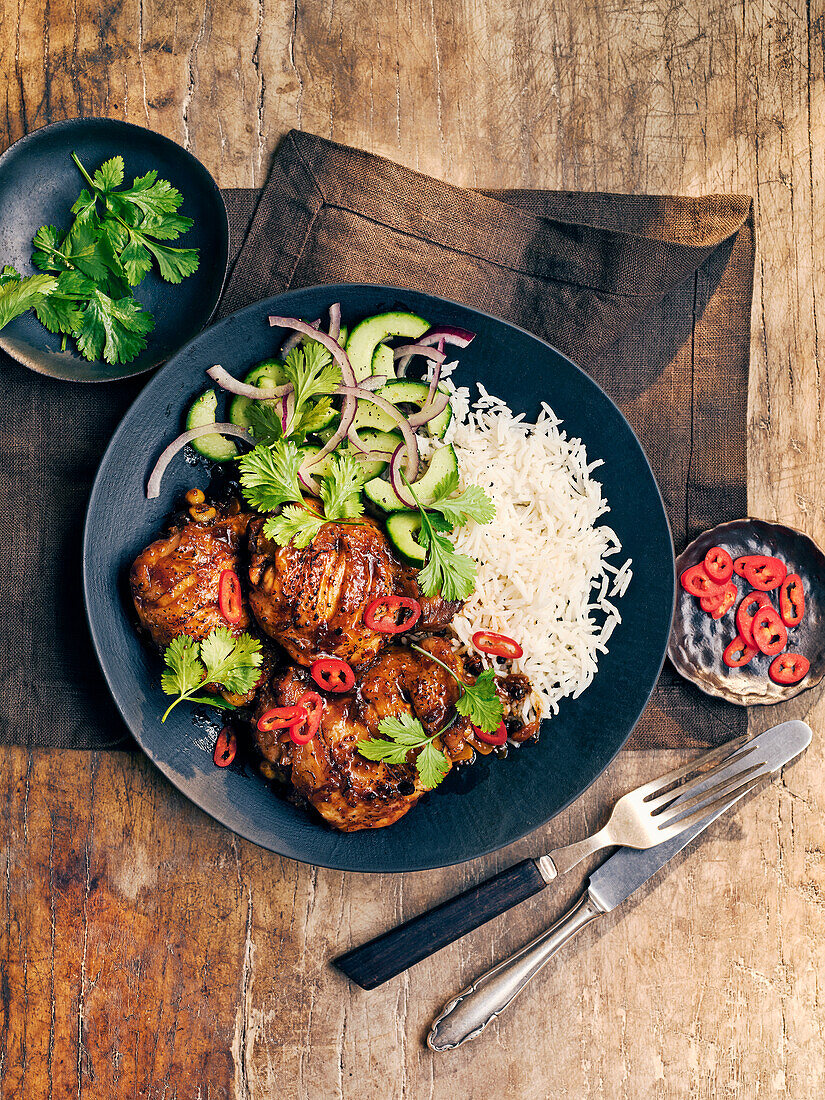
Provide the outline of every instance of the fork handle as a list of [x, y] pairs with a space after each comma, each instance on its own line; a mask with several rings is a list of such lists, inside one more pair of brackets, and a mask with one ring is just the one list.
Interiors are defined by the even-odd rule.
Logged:
[[605, 826], [594, 834], [570, 845], [558, 848], [550, 852], [539, 860], [543, 872], [548, 881], [557, 876], [566, 873], [590, 854], [617, 843], [612, 837], [609, 828]]
[[549, 880], [543, 875], [535, 859], [525, 859], [485, 881], [333, 960], [333, 964], [364, 989], [372, 989], [392, 978], [543, 889]]

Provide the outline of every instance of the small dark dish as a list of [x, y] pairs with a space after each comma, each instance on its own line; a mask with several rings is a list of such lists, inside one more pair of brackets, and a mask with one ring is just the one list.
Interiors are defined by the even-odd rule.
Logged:
[[[337, 869], [378, 872], [423, 870], [462, 862], [506, 846], [547, 822], [592, 783], [624, 744], [647, 701], [664, 659], [673, 608], [673, 549], [664, 509], [650, 466], [627, 421], [599, 387], [571, 361], [534, 336], [488, 314], [433, 296], [399, 288], [365, 285], [334, 285], [295, 290], [250, 306], [222, 320], [182, 349], [145, 387], [116, 431], [99, 468], [88, 508], [83, 553], [85, 602], [97, 655], [124, 720], [145, 752], [180, 790], [212, 816], [250, 840], [290, 858]], [[594, 680], [579, 699], [563, 699], [557, 716], [544, 724], [540, 741], [510, 752], [507, 758], [456, 769], [410, 813], [388, 828], [340, 834], [277, 795], [251, 767], [215, 768], [211, 750], [214, 741], [193, 725], [192, 714], [181, 705], [162, 726], [160, 719], [168, 703], [159, 686], [161, 664], [137, 636], [119, 584], [134, 558], [156, 534], [183, 490], [208, 483], [208, 468], [179, 459], [168, 469], [158, 500], [145, 499], [146, 478], [163, 447], [180, 432], [183, 413], [208, 383], [204, 370], [217, 362], [237, 376], [276, 351], [283, 337], [266, 323], [269, 313], [315, 318], [339, 300], [345, 323], [393, 308], [411, 309], [433, 322], [472, 330], [478, 337], [460, 354], [456, 385], [481, 384], [507, 401], [513, 410], [535, 418], [544, 399], [550, 403], [570, 434], [583, 440], [591, 460], [606, 459], [598, 473], [611, 509], [606, 519], [633, 560], [634, 578], [620, 604], [622, 622], [613, 633]]]
[[[678, 586], [675, 613], [667, 654], [678, 672], [705, 693], [739, 705], [773, 704], [785, 701], [818, 684], [825, 675], [825, 555], [807, 535], [787, 526], [757, 519], [746, 518], [729, 522], [704, 533], [690, 544], [676, 561], [677, 578], [686, 569], [702, 561], [710, 548], [717, 545], [726, 549], [734, 559], [740, 556], [762, 554], [779, 558], [786, 566], [789, 573], [799, 573], [803, 583], [806, 607], [804, 617], [799, 626], [788, 628], [788, 650], [801, 653], [810, 661], [810, 670], [797, 684], [781, 685], [773, 682], [767, 673], [772, 658], [759, 653], [743, 668], [728, 668], [721, 657], [725, 648], [736, 635], [735, 611], [742, 597], [752, 590], [745, 579], [735, 575], [730, 579], [737, 584], [739, 595], [733, 608], [719, 621], [700, 608], [699, 600]], [[779, 590], [767, 594], [776, 608]]]
[[166, 137], [116, 119], [95, 118], [62, 121], [39, 129], [18, 140], [0, 156], [0, 264], [12, 264], [24, 276], [37, 272], [31, 262], [32, 237], [40, 226], [51, 224], [67, 230], [71, 220], [70, 208], [85, 184], [70, 155], [74, 151], [91, 172], [112, 156], [123, 155], [127, 182], [153, 168], [185, 196], [180, 212], [194, 219], [194, 225], [180, 240], [181, 246], [200, 249], [199, 270], [176, 285], [163, 282], [153, 269], [135, 290], [135, 296], [156, 318], [146, 350], [127, 365], [85, 361], [70, 339], [66, 351], [61, 352], [61, 336], [49, 333], [30, 312], [19, 317], [0, 331], [0, 347], [15, 359], [37, 372], [70, 381], [97, 382], [130, 377], [154, 369], [190, 340], [210, 321], [220, 297], [228, 261], [229, 230], [225, 206], [220, 192], [210, 174], [196, 158]]

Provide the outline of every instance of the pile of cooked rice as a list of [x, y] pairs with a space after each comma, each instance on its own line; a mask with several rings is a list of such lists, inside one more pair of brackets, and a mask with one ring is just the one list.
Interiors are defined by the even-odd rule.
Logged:
[[632, 578], [630, 558], [618, 566], [607, 560], [622, 552], [616, 532], [600, 520], [609, 510], [600, 483], [591, 476], [602, 461], [589, 462], [583, 443], [560, 430], [560, 421], [545, 403], [536, 424], [527, 423], [479, 384], [480, 398], [471, 404], [468, 389], [455, 389], [449, 381], [454, 415], [448, 438], [456, 450], [463, 484], [481, 485], [496, 504], [496, 516], [489, 525], [470, 523], [453, 534], [457, 549], [478, 561], [477, 587], [453, 625], [462, 643], [469, 648], [474, 631], [491, 630], [511, 636], [521, 644], [525, 653], [511, 668], [530, 677], [535, 695], [525, 703], [523, 720], [557, 713], [560, 699], [579, 696], [593, 680], [600, 653], [607, 653], [607, 642], [622, 617], [613, 599], [623, 596]]

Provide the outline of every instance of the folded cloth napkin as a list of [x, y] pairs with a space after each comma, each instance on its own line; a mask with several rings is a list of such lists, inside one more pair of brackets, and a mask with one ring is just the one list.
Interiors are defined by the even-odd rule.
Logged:
[[[225, 191], [232, 233], [232, 265], [219, 316], [292, 287], [339, 282], [376, 282], [428, 291], [496, 314], [538, 334], [572, 358], [602, 386], [624, 412], [645, 446], [665, 500], [677, 549], [709, 525], [746, 514], [746, 414], [754, 237], [751, 199], [743, 196], [671, 197], [524, 191], [472, 191], [450, 186], [386, 160], [294, 130], [283, 140], [263, 191]], [[7, 657], [0, 713], [0, 740], [30, 745], [112, 747], [124, 734], [96, 665], [82, 619], [78, 551], [83, 510], [98, 459], [116, 422], [138, 389], [134, 382], [101, 387], [72, 387], [32, 374], [4, 359], [6, 421], [0, 427], [0, 455], [8, 479], [0, 504], [0, 541], [8, 567], [1, 582], [6, 613], [0, 626], [0, 642]], [[704, 697], [667, 666], [631, 742], [634, 747], [693, 746], [728, 738], [745, 729], [745, 711]]]

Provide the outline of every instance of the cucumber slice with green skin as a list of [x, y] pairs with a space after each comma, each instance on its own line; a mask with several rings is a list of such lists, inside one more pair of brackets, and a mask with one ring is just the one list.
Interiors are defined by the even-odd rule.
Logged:
[[[264, 361], [250, 370], [243, 380], [245, 384], [258, 386], [263, 389], [278, 385], [283, 385], [289, 380], [283, 368], [283, 364], [278, 360], [273, 359]], [[248, 412], [252, 399], [237, 394], [231, 402], [229, 413], [229, 421], [246, 429], [250, 428]]]
[[[429, 384], [415, 381], [398, 380], [389, 383], [378, 390], [377, 394], [394, 405], [411, 404], [421, 408], [425, 403], [429, 390]], [[384, 432], [388, 432], [397, 427], [396, 423], [386, 411], [366, 401], [361, 401], [355, 416], [354, 425], [357, 430], [369, 428]], [[434, 438], [443, 438], [452, 418], [452, 411], [449, 403], [443, 411], [424, 426], [428, 434]]]
[[[374, 478], [381, 474], [387, 467], [388, 463], [380, 460], [368, 461], [347, 445], [325, 456], [311, 471], [314, 476], [321, 477], [327, 476], [332, 473], [333, 468], [332, 461], [334, 455], [342, 453], [352, 453], [358, 462], [363, 461], [364, 468], [370, 479]], [[364, 432], [361, 436], [363, 442], [368, 445], [370, 449], [393, 451], [404, 440], [400, 434], [392, 433]], [[314, 445], [307, 445], [300, 449], [305, 456], [317, 454], [321, 448]]]
[[392, 349], [384, 348], [376, 358], [383, 341], [391, 337], [403, 337], [413, 340], [424, 334], [430, 326], [424, 319], [411, 313], [393, 311], [370, 317], [356, 325], [347, 339], [345, 349], [354, 371], [356, 378], [359, 382], [374, 373], [395, 375]]
[[426, 562], [426, 551], [417, 540], [416, 536], [422, 525], [420, 513], [416, 511], [395, 512], [388, 516], [386, 523], [386, 530], [388, 537], [395, 548], [406, 561], [415, 566], [422, 567]]
[[[440, 482], [451, 473], [458, 473], [458, 461], [452, 445], [446, 445], [435, 452], [425, 473], [413, 484], [413, 490], [420, 504], [425, 507], [435, 499], [435, 492]], [[390, 483], [379, 477], [375, 477], [365, 485], [364, 493], [373, 503], [386, 512], [396, 512], [409, 510], [407, 505], [399, 500]]]
[[[239, 452], [234, 443], [218, 433], [204, 435], [192, 440], [192, 446], [197, 452], [213, 461], [222, 462], [235, 458]], [[185, 425], [187, 429], [216, 423], [217, 397], [214, 390], [208, 390], [195, 400], [188, 412]]]

